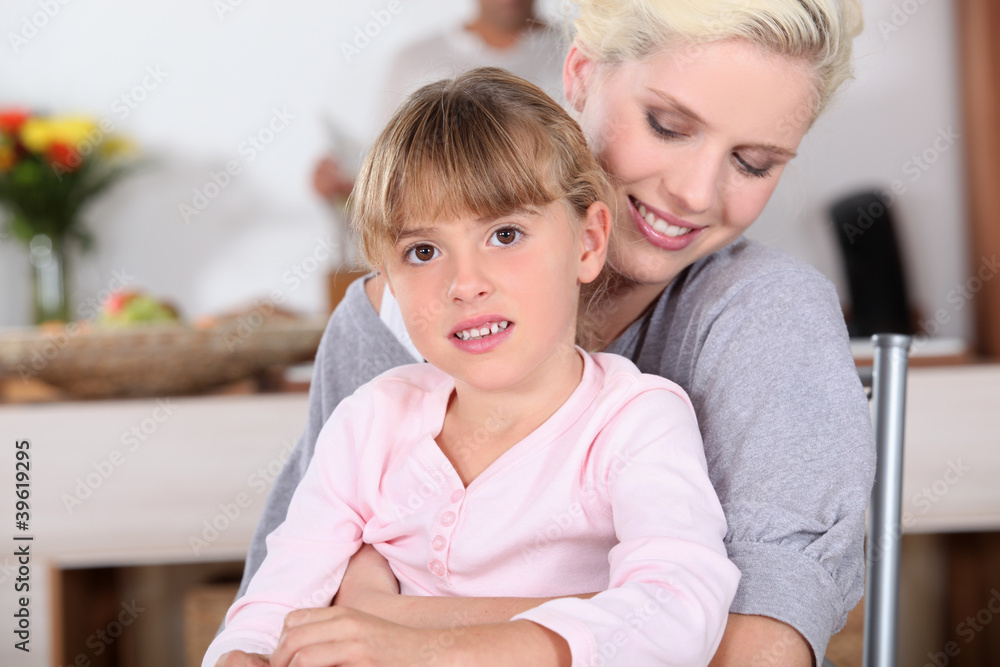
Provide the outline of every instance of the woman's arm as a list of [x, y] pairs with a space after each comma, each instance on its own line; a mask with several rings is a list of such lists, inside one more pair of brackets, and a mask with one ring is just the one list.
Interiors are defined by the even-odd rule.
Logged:
[[[869, 409], [852, 359], [839, 302], [830, 282], [812, 268], [765, 247], [741, 241], [689, 274], [658, 317], [651, 320], [642, 359], [652, 358], [650, 346], [659, 347], [659, 367], [642, 369], [673, 378], [686, 388], [699, 416], [711, 478], [725, 510], [728, 526], [726, 545], [730, 557], [743, 574], [731, 612], [740, 617], [781, 619], [807, 639], [817, 664], [821, 662], [829, 637], [838, 630], [862, 593], [864, 574], [864, 519], [874, 472], [874, 446]], [[775, 621], [774, 652], [796, 645]]]
[[[431, 628], [504, 622], [518, 614], [557, 598], [552, 597], [532, 598], [499, 597], [440, 597], [399, 595], [398, 584], [386, 560], [370, 545], [365, 544], [351, 559], [333, 605], [354, 609], [392, 622], [417, 628]], [[589, 599], [598, 593], [594, 592], [572, 596], [583, 599]]]
[[813, 664], [812, 650], [804, 637], [790, 625], [765, 616], [747, 615], [730, 613], [723, 639], [709, 667], [744, 667], [749, 664], [758, 667], [808, 667]]

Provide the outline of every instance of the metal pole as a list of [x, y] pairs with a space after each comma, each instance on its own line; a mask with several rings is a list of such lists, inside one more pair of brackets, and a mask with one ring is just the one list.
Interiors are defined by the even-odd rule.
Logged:
[[873, 336], [874, 354], [872, 389], [872, 405], [877, 457], [876, 476], [870, 505], [865, 602], [863, 667], [896, 667], [899, 573], [901, 526], [901, 506], [906, 385], [910, 337], [896, 334], [877, 334]]

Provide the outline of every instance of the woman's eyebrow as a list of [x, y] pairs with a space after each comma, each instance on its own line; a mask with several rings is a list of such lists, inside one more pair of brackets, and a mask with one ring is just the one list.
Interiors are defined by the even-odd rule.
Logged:
[[662, 100], [666, 104], [671, 107], [677, 112], [700, 124], [708, 126], [706, 121], [690, 108], [672, 96], [663, 91], [653, 88], [647, 88], [647, 91], [653, 94]]

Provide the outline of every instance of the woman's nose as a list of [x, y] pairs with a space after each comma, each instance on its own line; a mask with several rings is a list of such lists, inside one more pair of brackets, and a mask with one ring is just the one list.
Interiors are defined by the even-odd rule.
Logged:
[[711, 154], [706, 150], [700, 150], [690, 154], [690, 159], [680, 161], [664, 176], [663, 183], [672, 202], [680, 209], [681, 214], [699, 214], [710, 210], [715, 204], [720, 185], [719, 181], [722, 164], [718, 157]]

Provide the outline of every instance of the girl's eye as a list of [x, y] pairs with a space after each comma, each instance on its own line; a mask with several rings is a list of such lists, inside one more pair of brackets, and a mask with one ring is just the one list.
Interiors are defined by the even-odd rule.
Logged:
[[491, 246], [508, 246], [514, 243], [522, 236], [522, 232], [516, 228], [512, 227], [507, 227], [496, 230], [492, 235], [489, 242]]
[[772, 166], [762, 167], [755, 167], [744, 160], [738, 153], [734, 153], [733, 156], [739, 170], [745, 175], [757, 178], [764, 178], [768, 176]]
[[438, 249], [433, 246], [425, 244], [421, 244], [410, 247], [404, 252], [404, 259], [411, 263], [425, 263], [437, 257], [439, 253]]
[[683, 133], [678, 132], [665, 128], [657, 119], [656, 115], [651, 111], [646, 111], [646, 121], [652, 131], [656, 134], [667, 139], [676, 139], [685, 136]]

